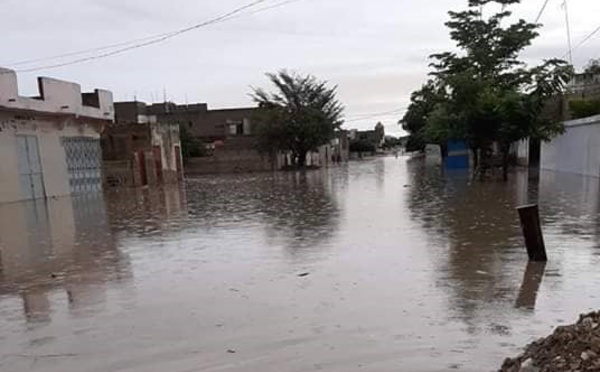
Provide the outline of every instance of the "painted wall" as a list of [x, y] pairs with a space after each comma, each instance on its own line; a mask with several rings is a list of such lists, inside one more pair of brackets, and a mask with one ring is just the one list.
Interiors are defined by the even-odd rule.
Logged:
[[17, 135], [32, 135], [38, 137], [38, 143], [46, 197], [70, 196], [69, 179], [66, 160], [66, 156], [60, 137], [87, 137], [99, 139], [100, 128], [96, 125], [89, 125], [84, 121], [68, 118], [64, 119], [54, 118], [32, 117], [21, 118], [18, 114], [0, 111], [0, 159], [0, 203], [18, 201], [23, 200], [19, 187], [19, 179], [17, 141]]
[[39, 96], [34, 98], [18, 96], [18, 83], [16, 73], [8, 69], [0, 68], [0, 108], [58, 114], [69, 114], [81, 117], [113, 121], [114, 117], [113, 97], [111, 92], [104, 90], [96, 90], [91, 93], [86, 93], [84, 98], [79, 84], [43, 77], [38, 78]]
[[594, 116], [592, 117], [565, 122], [566, 132], [549, 143], [543, 143], [541, 153], [541, 168], [548, 170], [586, 175], [600, 177], [600, 116]]

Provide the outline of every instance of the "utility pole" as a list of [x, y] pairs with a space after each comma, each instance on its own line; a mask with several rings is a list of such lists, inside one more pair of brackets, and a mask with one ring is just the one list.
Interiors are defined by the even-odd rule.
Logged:
[[564, 0], [563, 4], [563, 8], [565, 13], [565, 18], [567, 33], [568, 45], [568, 49], [569, 61], [572, 66], [573, 64], [573, 53], [571, 35], [570, 21], [569, 17], [568, 6], [567, 0]]

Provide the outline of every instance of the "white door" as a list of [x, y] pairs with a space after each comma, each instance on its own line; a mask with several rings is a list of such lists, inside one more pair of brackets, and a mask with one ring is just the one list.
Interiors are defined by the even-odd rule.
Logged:
[[45, 194], [43, 180], [43, 173], [40, 159], [38, 141], [37, 136], [17, 136], [18, 156], [19, 182], [21, 197], [26, 200], [44, 198]]

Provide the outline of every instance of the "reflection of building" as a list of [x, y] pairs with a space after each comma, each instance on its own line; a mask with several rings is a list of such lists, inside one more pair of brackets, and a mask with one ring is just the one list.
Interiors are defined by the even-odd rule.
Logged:
[[53, 302], [49, 300], [49, 292], [63, 289], [69, 302], [64, 305], [71, 311], [105, 300], [104, 283], [111, 280], [119, 280], [130, 276], [130, 269], [122, 254], [117, 250], [106, 214], [102, 194], [97, 193], [77, 198], [52, 198], [45, 201], [31, 201], [16, 203], [9, 203], [0, 205], [0, 295], [20, 295], [22, 299], [26, 318], [33, 321], [50, 321]]
[[0, 69], [0, 159], [0, 202], [8, 202], [66, 195], [101, 189], [101, 162], [100, 133], [105, 125], [111, 123], [114, 118], [112, 96], [111, 92], [98, 90], [92, 93], [81, 93], [80, 85], [47, 78], [38, 78], [40, 96], [32, 98], [19, 97], [16, 74], [12, 70]]
[[566, 132], [562, 135], [549, 142], [542, 145], [541, 161], [541, 168], [549, 170], [579, 174], [598, 177], [600, 176], [600, 115], [587, 118], [569, 121], [565, 122]]
[[179, 125], [175, 122], [165, 119], [159, 121], [156, 115], [149, 114], [151, 108], [140, 102], [124, 102], [115, 104], [115, 113], [116, 123], [108, 126], [102, 136], [102, 144], [106, 185], [112, 186], [137, 186], [176, 183], [183, 178], [183, 174]]

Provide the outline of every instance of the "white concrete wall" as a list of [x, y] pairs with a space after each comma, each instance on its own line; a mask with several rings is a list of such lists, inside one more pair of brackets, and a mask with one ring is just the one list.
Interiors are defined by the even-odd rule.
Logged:
[[529, 145], [530, 147], [529, 139], [525, 139], [514, 144], [516, 148], [516, 152], [517, 164], [521, 166], [528, 166], [529, 164]]
[[8, 109], [57, 114], [69, 114], [79, 117], [91, 118], [103, 120], [114, 121], [114, 110], [112, 93], [104, 90], [96, 90], [92, 93], [96, 95], [100, 107], [84, 106], [82, 102], [81, 86], [74, 83], [43, 77], [38, 78], [38, 82], [40, 89], [40, 98], [35, 98], [21, 97], [18, 93], [18, 83], [16, 73], [8, 69], [0, 68], [0, 109], [4, 108]]
[[541, 168], [548, 170], [600, 177], [600, 116], [594, 116], [592, 117], [565, 122], [566, 132], [549, 143], [543, 143], [541, 151]]
[[0, 203], [19, 201], [23, 199], [19, 188], [18, 158], [17, 149], [17, 135], [32, 135], [37, 136], [46, 197], [57, 197], [70, 195], [69, 180], [65, 152], [61, 142], [61, 137], [87, 137], [100, 139], [100, 128], [96, 125], [89, 125], [82, 121], [71, 118], [64, 119], [54, 118], [15, 119], [15, 115], [0, 111], [0, 162]]

